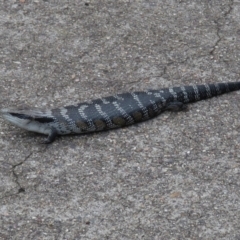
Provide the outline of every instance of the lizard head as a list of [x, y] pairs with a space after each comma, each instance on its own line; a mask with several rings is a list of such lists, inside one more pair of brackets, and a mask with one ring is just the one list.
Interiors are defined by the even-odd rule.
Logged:
[[45, 111], [38, 109], [22, 109], [6, 108], [0, 110], [0, 115], [9, 122], [23, 129], [44, 134], [49, 134], [49, 123], [54, 122], [54, 118], [50, 116], [47, 115]]

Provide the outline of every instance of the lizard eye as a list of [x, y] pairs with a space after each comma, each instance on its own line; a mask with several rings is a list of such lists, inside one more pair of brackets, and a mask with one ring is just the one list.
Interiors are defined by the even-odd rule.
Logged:
[[35, 117], [34, 120], [41, 123], [49, 123], [54, 121], [54, 119], [49, 117]]

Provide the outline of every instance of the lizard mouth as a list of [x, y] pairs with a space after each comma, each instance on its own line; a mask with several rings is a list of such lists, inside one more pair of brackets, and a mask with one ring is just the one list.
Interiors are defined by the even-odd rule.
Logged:
[[36, 116], [30, 116], [26, 114], [20, 113], [15, 113], [9, 112], [9, 114], [10, 114], [14, 117], [16, 117], [20, 119], [35, 121], [42, 123], [49, 123], [54, 121], [54, 119], [49, 117], [45, 117], [44, 115], [44, 117]]

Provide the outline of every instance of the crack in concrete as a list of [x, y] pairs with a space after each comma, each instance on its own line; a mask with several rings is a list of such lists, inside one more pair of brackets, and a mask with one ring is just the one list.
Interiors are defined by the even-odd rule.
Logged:
[[[218, 38], [218, 39], [215, 43], [212, 50], [208, 53], [211, 55], [215, 55], [214, 54], [215, 51], [222, 39], [220, 35], [221, 25], [220, 27], [219, 21], [221, 17], [220, 17], [218, 18], [216, 19], [218, 20], [214, 20], [214, 22], [216, 25], [217, 30], [216, 34]], [[223, 12], [223, 16], [224, 18], [232, 12], [233, 8], [234, 1], [232, 0], [230, 0], [230, 2], [228, 6], [229, 8], [224, 14]]]
[[15, 168], [21, 165], [31, 157], [33, 153], [32, 152], [26, 156], [24, 160], [12, 166], [12, 171], [15, 181], [15, 182], [19, 188], [18, 191], [18, 193], [22, 193], [25, 192], [25, 188], [22, 186], [21, 185], [18, 179], [18, 175], [15, 170]]
[[13, 196], [14, 195], [25, 192], [25, 188], [21, 185], [18, 179], [18, 175], [15, 170], [15, 168], [21, 165], [30, 158], [33, 153], [31, 153], [27, 155], [24, 160], [16, 164], [12, 165], [12, 173], [14, 177], [14, 181], [18, 188], [18, 192], [16, 193], [11, 193], [13, 194], [8, 193], [11, 192], [15, 187], [8, 191], [7, 192], [5, 195], [0, 198], [1, 199]]
[[[28, 160], [33, 154], [33, 152], [29, 153], [24, 159], [24, 160], [16, 164], [12, 165], [12, 172], [15, 184], [17, 185], [18, 189], [17, 193], [11, 193], [13, 194], [8, 193], [11, 192], [14, 188], [15, 190], [15, 187], [8, 191], [7, 190], [8, 194], [7, 192], [4, 196], [3, 195], [0, 199], [6, 198], [17, 194], [24, 193], [25, 191], [25, 187], [21, 185], [20, 180], [19, 182], [19, 177], [16, 171], [16, 169], [19, 165], [20, 166]], [[47, 146], [44, 148], [46, 151]]]

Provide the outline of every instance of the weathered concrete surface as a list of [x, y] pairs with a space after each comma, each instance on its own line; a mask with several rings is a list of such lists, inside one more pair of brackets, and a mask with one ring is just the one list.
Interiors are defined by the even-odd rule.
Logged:
[[[240, 239], [240, 172], [239, 168], [240, 148], [240, 93], [232, 93], [227, 95], [190, 105], [188, 112], [166, 113], [154, 120], [121, 130], [83, 136], [62, 137], [49, 146], [41, 145], [42, 136], [22, 131], [0, 120], [0, 239]], [[209, 0], [121, 1], [75, 1], [9, 0], [0, 2], [0, 107], [24, 104], [37, 107], [51, 107], [74, 103], [87, 99], [124, 91], [196, 83], [239, 80], [240, 52], [240, 0]]]

